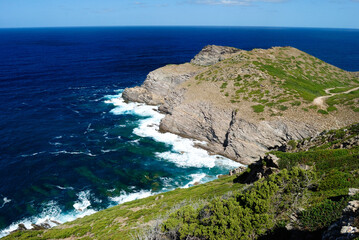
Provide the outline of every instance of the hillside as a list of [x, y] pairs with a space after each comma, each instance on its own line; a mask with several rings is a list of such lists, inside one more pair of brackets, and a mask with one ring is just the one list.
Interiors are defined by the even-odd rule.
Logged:
[[[185, 189], [181, 189], [126, 203], [62, 225], [48, 230], [19, 231], [3, 239], [168, 239], [321, 239], [334, 239], [341, 237], [353, 238], [358, 237], [359, 181], [358, 175], [359, 159], [359, 125], [357, 124], [339, 130], [326, 132], [317, 137], [290, 144], [287, 152], [272, 152], [278, 159], [271, 155], [260, 160], [253, 164], [246, 170], [239, 172], [237, 176], [224, 176], [212, 182]], [[309, 147], [310, 151], [302, 151], [293, 146]], [[351, 213], [351, 221], [347, 220], [345, 214]], [[251, 176], [263, 176], [253, 180]], [[349, 146], [343, 143], [350, 141]], [[347, 212], [354, 207], [353, 212]]]
[[[226, 47], [212, 46], [207, 46], [188, 63], [177, 65], [169, 65], [151, 72], [141, 87], [126, 89], [123, 94], [124, 100], [142, 102], [149, 104], [160, 105], [160, 110], [167, 114], [162, 121], [160, 127], [162, 131], [168, 131], [186, 137], [198, 139], [208, 143], [203, 147], [215, 153], [221, 154], [239, 162], [247, 164], [251, 163], [271, 149], [280, 149], [288, 140], [297, 140], [313, 136], [326, 129], [339, 128], [355, 122], [359, 121], [359, 79], [356, 73], [347, 72], [324, 62], [312, 56], [292, 47], [276, 47], [269, 49], [256, 49], [249, 51]], [[323, 99], [318, 104], [317, 98]]]
[[229, 47], [207, 46], [188, 63], [166, 66], [149, 73], [142, 86], [125, 89], [122, 96], [126, 101], [135, 101], [157, 106], [166, 115], [161, 121], [160, 130], [203, 141], [200, 147], [248, 165], [248, 168], [234, 170], [235, 176], [223, 176], [212, 182], [185, 189], [177, 189], [173, 191], [126, 203], [50, 229], [41, 229], [45, 226], [34, 226], [38, 230], [18, 231], [3, 239], [133, 239], [299, 239], [334, 239], [341, 237], [358, 237], [359, 230], [359, 171], [359, 75], [339, 69], [297, 49], [289, 47], [278, 47], [248, 51]]

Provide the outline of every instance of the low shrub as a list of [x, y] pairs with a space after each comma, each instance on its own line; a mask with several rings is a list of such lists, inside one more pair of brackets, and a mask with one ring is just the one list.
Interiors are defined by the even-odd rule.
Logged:
[[251, 106], [253, 107], [251, 108], [255, 111], [253, 112], [259, 113], [264, 111], [265, 106], [260, 104], [258, 105]]

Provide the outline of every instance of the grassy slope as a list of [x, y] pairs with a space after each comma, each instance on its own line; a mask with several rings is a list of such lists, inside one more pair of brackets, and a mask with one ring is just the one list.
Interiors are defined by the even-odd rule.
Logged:
[[[308, 108], [316, 97], [327, 95], [324, 90], [330, 88], [335, 88], [332, 92], [341, 92], [340, 88], [350, 89], [359, 86], [359, 78], [353, 74], [326, 63], [316, 58], [297, 49], [289, 47], [277, 47], [267, 50], [259, 49], [255, 49], [251, 51], [243, 51], [232, 57], [207, 68], [205, 71], [195, 77], [197, 84], [208, 82], [218, 82], [220, 91], [230, 102], [234, 104], [242, 102], [251, 102], [257, 104], [253, 107], [253, 111], [259, 113], [265, 111], [275, 115], [277, 111], [284, 111], [290, 108], [298, 108], [299, 111], [303, 108]], [[359, 108], [358, 93], [354, 93], [349, 95], [338, 95], [330, 99], [329, 106], [350, 106], [353, 110]]]
[[118, 206], [107, 209], [86, 217], [70, 222], [49, 230], [17, 232], [2, 239], [59, 239], [71, 237], [78, 239], [121, 239], [119, 240], [131, 239], [131, 234], [135, 234], [137, 230], [147, 226], [153, 220], [167, 214], [170, 210], [188, 202], [196, 202], [212, 198], [216, 196], [221, 196], [226, 193], [237, 190], [242, 186], [238, 184], [233, 184], [233, 177], [226, 177], [208, 183], [192, 187], [188, 189], [177, 189], [173, 191], [161, 194], [163, 197], [157, 200], [155, 200], [159, 195], [122, 204]]
[[[164, 228], [163, 234], [170, 236], [175, 235], [184, 240], [188, 236], [203, 239], [228, 239], [230, 235], [235, 239], [254, 239], [266, 234], [269, 239], [278, 239], [277, 231], [286, 232], [284, 226], [290, 224], [293, 228], [305, 233], [315, 232], [316, 236], [320, 238], [321, 233], [332, 223], [340, 218], [343, 209], [347, 204], [349, 200], [358, 199], [359, 195], [353, 196], [348, 196], [348, 188], [359, 188], [359, 147], [355, 146], [350, 149], [330, 149], [338, 143], [359, 135], [359, 123], [347, 129], [338, 130], [335, 134], [333, 131], [319, 137], [324, 142], [316, 148], [303, 152], [274, 152], [279, 158], [280, 170], [278, 174], [271, 175], [266, 179], [259, 180], [245, 190], [240, 190], [234, 193], [231, 198], [215, 199], [198, 209], [191, 208], [187, 206], [172, 214], [163, 224]], [[291, 216], [296, 213], [296, 220]]]

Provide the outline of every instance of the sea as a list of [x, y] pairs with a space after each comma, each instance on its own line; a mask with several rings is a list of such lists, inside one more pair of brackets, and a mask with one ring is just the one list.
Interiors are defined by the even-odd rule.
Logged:
[[164, 115], [156, 111], [156, 106], [124, 102], [121, 96], [125, 88], [142, 84], [149, 72], [168, 64], [178, 64], [190, 61], [205, 45], [212, 44], [235, 47], [246, 50], [279, 46], [293, 46], [347, 71], [359, 71], [359, 29], [276, 28], [256, 27], [75, 27], [71, 28], [46, 28], [0, 29], [0, 237], [7, 235], [21, 223], [30, 229], [32, 224], [46, 223], [54, 225], [82, 217], [121, 203], [180, 188], [184, 188], [216, 179], [218, 175], [226, 173], [240, 164], [220, 156], [210, 155], [205, 151], [194, 146], [196, 141], [171, 134], [158, 132], [158, 126]]

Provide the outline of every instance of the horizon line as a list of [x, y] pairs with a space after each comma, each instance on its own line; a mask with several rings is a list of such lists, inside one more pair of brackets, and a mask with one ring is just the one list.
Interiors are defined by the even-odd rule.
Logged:
[[54, 28], [109, 28], [113, 27], [114, 28], [119, 27], [117, 28], [124, 27], [177, 27], [210, 27], [208, 28], [215, 27], [222, 27], [220, 28], [226, 27], [233, 28], [237, 27], [248, 28], [252, 27], [253, 28], [284, 28], [315, 29], [333, 29], [354, 30], [359, 30], [359, 28], [345, 27], [337, 28], [339, 27], [312, 27], [284, 26], [263, 26], [255, 25], [257, 26], [225, 25], [114, 25], [84, 26], [81, 25], [77, 26], [54, 26], [22, 27], [0, 27], [0, 29], [33, 29]]

